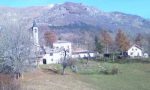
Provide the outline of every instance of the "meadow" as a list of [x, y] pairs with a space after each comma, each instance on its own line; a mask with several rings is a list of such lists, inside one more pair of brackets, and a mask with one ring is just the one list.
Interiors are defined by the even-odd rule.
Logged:
[[[25, 90], [61, 90], [59, 89], [64, 90], [149, 90], [150, 88], [150, 63], [142, 63], [138, 62], [130, 63], [122, 63], [124, 64], [116, 63], [102, 62], [94, 61], [90, 61], [87, 65], [85, 64], [78, 64], [78, 73], [75, 73], [71, 72], [70, 68], [67, 68], [65, 72], [65, 75], [61, 75], [61, 66], [57, 64], [48, 65], [44, 65], [40, 66], [40, 69], [34, 72], [26, 74], [25, 75], [24, 79], [22, 81], [22, 86], [23, 86]], [[100, 73], [100, 69], [102, 66], [106, 67], [110, 69], [114, 67], [118, 69], [118, 73], [114, 74], [110, 74]], [[54, 72], [50, 70], [53, 68], [54, 70], [58, 70], [58, 72]]]

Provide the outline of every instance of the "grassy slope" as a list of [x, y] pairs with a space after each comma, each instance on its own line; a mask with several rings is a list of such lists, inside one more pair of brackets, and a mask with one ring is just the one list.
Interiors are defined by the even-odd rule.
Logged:
[[[99, 64], [98, 62], [90, 62], [89, 66], [93, 68], [91, 68], [86, 70], [86, 66], [82, 66], [78, 69], [81, 70], [78, 74], [74, 74], [70, 72], [70, 68], [69, 70], [68, 68], [66, 72], [67, 74], [63, 76], [59, 74], [55, 74], [51, 72], [47, 71], [41, 71], [39, 70], [35, 73], [25, 75], [25, 79], [23, 81], [23, 85], [25, 89], [26, 90], [149, 90], [150, 88], [150, 64], [136, 63], [125, 64], [121, 64], [105, 63], [106, 65], [111, 66], [117, 66], [119, 69], [119, 74], [115, 75], [106, 75], [95, 73], [98, 69], [97, 68]], [[60, 65], [45, 65], [40, 68], [46, 68], [50, 67], [61, 68]], [[88, 73], [88, 74], [85, 73], [89, 72]]]
[[[41, 69], [37, 70], [31, 73], [27, 73], [24, 75], [24, 79], [22, 81], [22, 86], [23, 90], [94, 90], [91, 86], [91, 85], [85, 82], [78, 79], [79, 77], [76, 75], [72, 73], [68, 72], [67, 71], [65, 75], [56, 74], [52, 72], [47, 70], [46, 70]], [[45, 65], [41, 67], [45, 69], [48, 68], [49, 66], [50, 65]], [[61, 66], [55, 65], [57, 68], [57, 66], [59, 67]]]
[[[117, 64], [118, 67], [120, 71], [121, 72], [117, 75], [100, 75], [96, 74], [86, 75], [81, 75], [82, 80], [93, 85], [97, 90], [149, 90], [150, 88], [150, 64], [134, 63], [130, 64]], [[107, 63], [108, 65], [111, 63]]]

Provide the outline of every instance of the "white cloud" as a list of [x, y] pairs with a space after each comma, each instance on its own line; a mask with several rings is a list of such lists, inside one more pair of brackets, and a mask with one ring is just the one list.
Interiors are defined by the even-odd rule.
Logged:
[[48, 8], [53, 8], [55, 5], [56, 4], [48, 4]]

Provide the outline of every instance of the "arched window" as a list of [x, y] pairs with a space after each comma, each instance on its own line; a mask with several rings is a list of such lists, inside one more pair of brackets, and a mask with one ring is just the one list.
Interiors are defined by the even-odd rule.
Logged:
[[34, 29], [35, 33], [37, 33], [37, 29]]

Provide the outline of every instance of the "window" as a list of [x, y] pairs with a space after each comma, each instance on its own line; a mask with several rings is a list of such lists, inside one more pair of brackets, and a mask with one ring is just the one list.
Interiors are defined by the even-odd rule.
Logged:
[[50, 60], [53, 61], [53, 59]]
[[140, 56], [139, 52], [137, 55], [138, 56]]
[[37, 29], [35, 27], [34, 31], [35, 29], [35, 33], [37, 33]]
[[53, 53], [50, 53], [50, 56], [53, 56]]
[[133, 52], [131, 52], [130, 55], [133, 55]]

